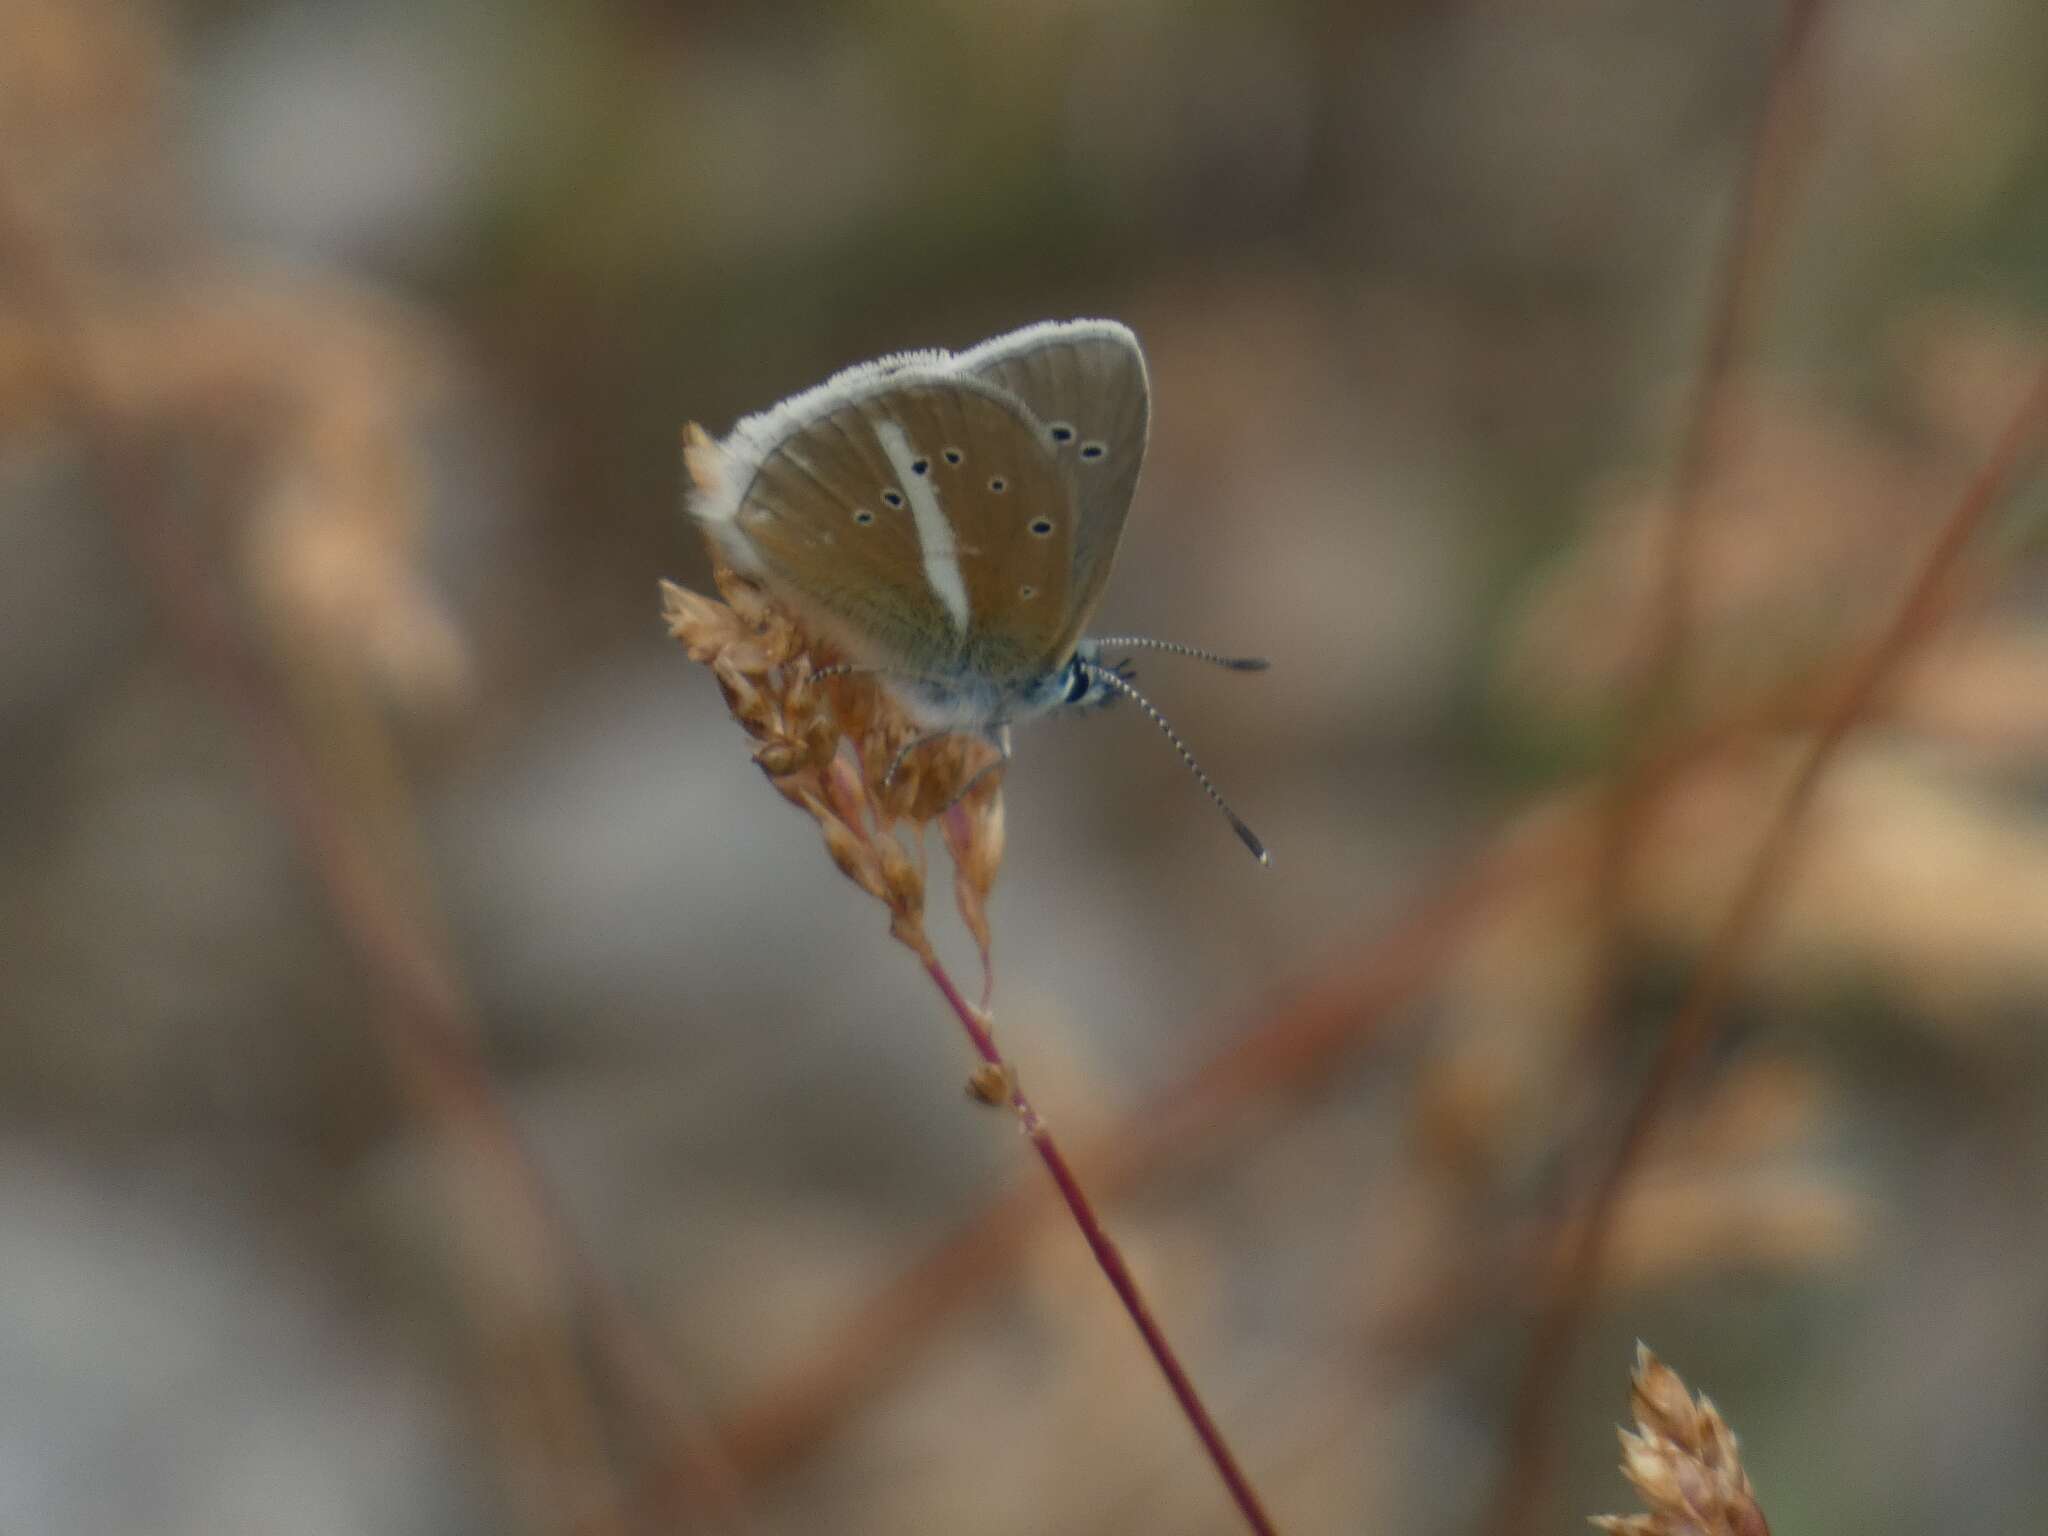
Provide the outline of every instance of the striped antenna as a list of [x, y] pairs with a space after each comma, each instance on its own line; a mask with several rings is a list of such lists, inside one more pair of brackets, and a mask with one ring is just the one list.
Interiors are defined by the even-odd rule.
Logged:
[[[1226, 818], [1240, 839], [1262, 865], [1270, 865], [1270, 856], [1261, 841], [1227, 803], [1184, 743], [1160, 711], [1130, 682], [1108, 667], [1077, 659], [1076, 663], [1090, 679], [1131, 700], [1164, 734], [1207, 795]], [[1120, 641], [1104, 643], [1128, 644], [1132, 642]]]
[[1230, 670], [1247, 671], [1262, 671], [1269, 668], [1269, 660], [1257, 657], [1228, 657], [1203, 649], [1174, 642], [1139, 636], [1118, 636], [1114, 637], [1091, 637], [1091, 644], [1100, 649], [1112, 648], [1119, 649], [1140, 648], [1161, 651], [1207, 662]]

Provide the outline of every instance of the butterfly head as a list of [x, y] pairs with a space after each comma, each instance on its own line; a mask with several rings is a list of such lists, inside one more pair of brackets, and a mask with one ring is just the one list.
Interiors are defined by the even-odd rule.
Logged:
[[1106, 676], [1128, 683], [1135, 679], [1135, 669], [1128, 660], [1107, 661], [1101, 658], [1100, 648], [1094, 641], [1084, 640], [1077, 647], [1075, 654], [1056, 676], [1058, 688], [1055, 700], [1047, 708], [1064, 713], [1086, 713], [1105, 708], [1117, 702], [1123, 693]]

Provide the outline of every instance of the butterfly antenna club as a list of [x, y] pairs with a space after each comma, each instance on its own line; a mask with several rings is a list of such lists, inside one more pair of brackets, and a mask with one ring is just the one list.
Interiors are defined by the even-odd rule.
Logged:
[[1131, 700], [1163, 733], [1207, 795], [1228, 821], [1240, 839], [1261, 865], [1271, 865], [1270, 857], [1263, 843], [1221, 795], [1190, 750], [1160, 711], [1129, 681], [1110, 668], [1088, 662], [1080, 662], [1083, 671], [1106, 687]]

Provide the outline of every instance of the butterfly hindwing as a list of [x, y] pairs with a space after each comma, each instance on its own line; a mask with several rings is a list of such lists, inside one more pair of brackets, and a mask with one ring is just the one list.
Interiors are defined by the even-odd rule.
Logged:
[[994, 383], [1018, 398], [1038, 420], [1057, 459], [1072, 471], [1077, 509], [1068, 614], [1060, 648], [1069, 652], [1101, 598], [1142, 468], [1149, 427], [1149, 385], [1143, 356], [1133, 332], [1113, 321], [1046, 322], [994, 339], [952, 359], [961, 372]]

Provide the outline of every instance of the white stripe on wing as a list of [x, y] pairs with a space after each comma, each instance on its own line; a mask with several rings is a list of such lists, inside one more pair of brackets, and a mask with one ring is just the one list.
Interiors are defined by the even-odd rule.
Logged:
[[969, 618], [969, 606], [952, 525], [941, 505], [927, 464], [927, 473], [919, 475], [911, 467], [920, 456], [901, 426], [893, 421], [876, 422], [874, 430], [908, 500], [919, 539], [927, 581], [953, 620], [955, 630], [965, 633]]

